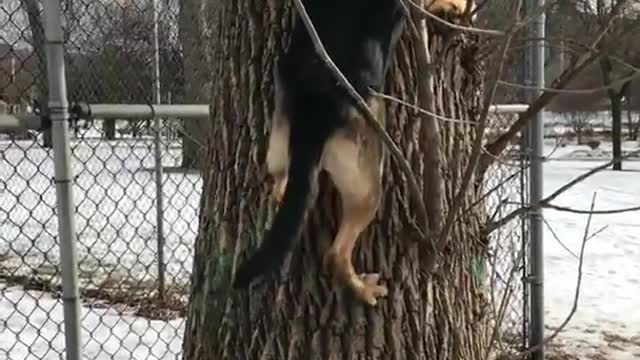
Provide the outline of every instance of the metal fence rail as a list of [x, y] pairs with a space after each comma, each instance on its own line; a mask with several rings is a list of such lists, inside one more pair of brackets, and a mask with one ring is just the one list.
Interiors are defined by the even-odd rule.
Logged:
[[[180, 359], [187, 301], [202, 184], [200, 173], [193, 168], [194, 149], [203, 145], [201, 120], [208, 118], [209, 108], [186, 90], [206, 84], [193, 82], [204, 74], [187, 74], [183, 66], [189, 54], [180, 45], [178, 0], [146, 1], [76, 0], [66, 1], [46, 0], [46, 9], [39, 7], [42, 2], [26, 0], [0, 3], [0, 24], [8, 24], [0, 34], [0, 92], [9, 105], [7, 114], [0, 114], [0, 322], [0, 359], [107, 359], [118, 358], [151, 359]], [[491, 235], [489, 259], [481, 266], [494, 321], [503, 318], [499, 339], [518, 346], [526, 343], [528, 308], [525, 280], [528, 258], [525, 219], [517, 218]], [[511, 147], [507, 158], [489, 170], [485, 188], [489, 213], [499, 217], [527, 202], [527, 159], [518, 142]], [[501, 129], [513, 121], [516, 113], [526, 110], [524, 105], [501, 105], [492, 107], [490, 129]], [[58, 15], [62, 11], [65, 21], [61, 23]]]

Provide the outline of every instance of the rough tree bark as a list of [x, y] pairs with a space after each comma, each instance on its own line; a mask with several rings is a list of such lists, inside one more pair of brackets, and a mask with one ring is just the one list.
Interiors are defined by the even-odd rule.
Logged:
[[[224, 1], [216, 8], [212, 23], [213, 72], [211, 141], [207, 149], [199, 230], [196, 242], [191, 295], [183, 347], [185, 359], [483, 359], [488, 342], [483, 290], [474, 270], [482, 258], [484, 243], [480, 227], [486, 217], [482, 207], [476, 207], [455, 224], [440, 267], [429, 282], [420, 278], [420, 266], [406, 183], [394, 163], [386, 161], [383, 203], [370, 229], [362, 236], [354, 257], [354, 266], [360, 271], [380, 271], [389, 288], [389, 296], [375, 308], [364, 307], [342, 291], [334, 291], [319, 269], [323, 252], [335, 234], [339, 203], [326, 178], [321, 176], [321, 188], [316, 208], [310, 215], [301, 243], [283, 267], [278, 280], [261, 281], [248, 291], [233, 293], [226, 291], [234, 265], [256, 246], [273, 214], [274, 208], [269, 198], [270, 182], [266, 176], [264, 163], [270, 114], [273, 108], [272, 62], [287, 41], [281, 34], [287, 34], [292, 22], [291, 9], [279, 1]], [[461, 119], [473, 119], [479, 112], [483, 86], [481, 73], [475, 64], [476, 40], [465, 34], [445, 43], [440, 36], [430, 36], [431, 55], [441, 63], [434, 73], [434, 109], [445, 115]], [[471, 150], [469, 145], [473, 130], [470, 125], [441, 123], [442, 176], [445, 181], [445, 211], [456, 193]], [[419, 142], [420, 125], [418, 113], [389, 102], [386, 126], [392, 137], [401, 147], [417, 173], [421, 175], [425, 157]], [[388, 78], [388, 92], [417, 104], [416, 61], [409, 38], [404, 37], [397, 51], [395, 65]], [[463, 209], [478, 199], [477, 190], [472, 186], [464, 198]]]
[[[179, 19], [180, 27], [179, 31], [180, 39], [183, 49], [183, 67], [185, 83], [185, 103], [199, 104], [205, 102], [210, 94], [210, 72], [208, 71], [204, 44], [203, 18], [202, 14], [206, 14], [204, 0], [185, 0], [180, 2], [180, 10]], [[204, 156], [206, 135], [209, 130], [209, 120], [200, 120], [191, 119], [183, 121], [184, 132], [182, 136], [183, 141], [182, 150], [182, 168], [201, 168]]]

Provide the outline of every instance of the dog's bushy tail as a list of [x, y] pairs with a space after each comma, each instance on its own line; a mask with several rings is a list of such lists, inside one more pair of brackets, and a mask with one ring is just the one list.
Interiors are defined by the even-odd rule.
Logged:
[[331, 101], [321, 101], [317, 98], [307, 99], [295, 101], [299, 106], [292, 106], [290, 140], [290, 166], [288, 172], [288, 180], [283, 199], [273, 221], [271, 228], [266, 232], [265, 237], [259, 249], [244, 263], [236, 271], [233, 286], [237, 288], [246, 287], [256, 277], [260, 275], [266, 275], [280, 266], [288, 253], [294, 246], [300, 238], [308, 210], [315, 201], [317, 193], [319, 166], [325, 144], [335, 129], [338, 114]]

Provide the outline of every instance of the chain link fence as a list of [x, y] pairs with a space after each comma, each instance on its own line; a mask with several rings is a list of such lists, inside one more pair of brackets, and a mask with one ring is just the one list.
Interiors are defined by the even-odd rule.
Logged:
[[[189, 16], [199, 9], [187, 7], [177, 0], [67, 0], [63, 3], [65, 51], [69, 103], [76, 104], [69, 122], [72, 183], [77, 241], [78, 277], [82, 308], [80, 313], [83, 357], [95, 359], [172, 359], [180, 357], [203, 178], [196, 169], [201, 158], [206, 124], [197, 114], [188, 118], [175, 113], [160, 117], [149, 105], [125, 109], [117, 104], [205, 104], [210, 80], [204, 64], [206, 57], [197, 51], [199, 38], [194, 35], [199, 24]], [[53, 154], [47, 132], [18, 129], [0, 131], [0, 329], [0, 359], [58, 359], [64, 357], [65, 348], [59, 244], [60, 238]], [[48, 95], [44, 50], [45, 35], [41, 0], [6, 0], [0, 3], [0, 91], [6, 106], [0, 112], [34, 114], [44, 113]], [[526, 342], [526, 248], [524, 219], [518, 218], [491, 234], [491, 252], [484, 271], [493, 318], [499, 321], [500, 339], [521, 347]], [[490, 170], [485, 188], [491, 215], [498, 219], [526, 201], [526, 160], [516, 143], [506, 159]], [[514, 108], [492, 115], [492, 130], [513, 121]], [[85, 104], [116, 104], [100, 109]]]
[[[490, 294], [490, 317], [499, 324], [497, 336], [498, 344], [526, 349], [528, 337], [528, 273], [527, 262], [530, 256], [528, 238], [528, 222], [525, 216], [519, 216], [491, 232], [487, 256], [487, 265], [486, 284]], [[526, 143], [526, 139], [519, 135], [508, 146], [503, 157], [494, 163], [487, 171], [483, 185], [483, 192], [486, 199], [485, 204], [490, 220], [497, 221], [504, 218], [513, 212], [529, 204], [528, 191], [528, 178], [529, 164]], [[490, 115], [486, 140], [493, 140], [495, 136], [503, 132], [516, 120], [518, 113], [526, 110], [526, 106], [507, 106], [495, 106], [495, 112]]]
[[[99, 126], [94, 123], [71, 140], [76, 220], [79, 286], [83, 303], [82, 316], [83, 348], [86, 356], [97, 358], [113, 358], [160, 359], [179, 357], [191, 267], [193, 244], [197, 229], [197, 214], [202, 183], [199, 174], [180, 168], [181, 154], [180, 139], [162, 136], [162, 164], [164, 173], [160, 184], [155, 179], [154, 136], [145, 135], [135, 138], [124, 134], [115, 140], [107, 141], [101, 136]], [[65, 347], [62, 326], [60, 260], [58, 248], [58, 232], [52, 151], [41, 146], [43, 134], [35, 134], [35, 139], [16, 140], [2, 139], [1, 144], [0, 181], [2, 185], [0, 207], [0, 276], [3, 337], [0, 341], [0, 352], [6, 352], [8, 359], [60, 358]], [[166, 256], [160, 268], [158, 258], [158, 246], [156, 192], [160, 185], [164, 200], [163, 218], [165, 223], [163, 246]], [[158, 282], [159, 271], [164, 271], [164, 285]], [[168, 131], [171, 121], [162, 129]]]

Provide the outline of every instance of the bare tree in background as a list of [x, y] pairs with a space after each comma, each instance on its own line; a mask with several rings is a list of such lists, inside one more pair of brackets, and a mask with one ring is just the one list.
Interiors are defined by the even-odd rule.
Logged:
[[45, 53], [45, 40], [41, 4], [39, 0], [20, 0], [20, 3], [23, 9], [26, 13], [29, 25], [29, 29], [31, 34], [31, 41], [37, 61], [37, 65], [36, 67], [38, 74], [34, 75], [35, 80], [36, 96], [42, 105], [46, 104], [48, 96], [47, 94], [48, 88]]
[[593, 114], [589, 112], [572, 111], [563, 113], [563, 116], [566, 122], [571, 128], [577, 137], [577, 141], [580, 145], [584, 144], [584, 136], [592, 134], [593, 131], [592, 126], [592, 122], [594, 118]]
[[[640, 66], [640, 50], [637, 45], [640, 28], [640, 10], [637, 2], [630, 1], [620, 12], [616, 21], [612, 24], [607, 20], [613, 17], [611, 12], [616, 2], [598, 0], [594, 2], [585, 0], [578, 2], [578, 8], [581, 12], [585, 31], [590, 34], [600, 31], [606, 31], [605, 39], [597, 48], [602, 54], [599, 63], [602, 79], [602, 83], [605, 87], [609, 102], [612, 125], [613, 159], [620, 159], [622, 154], [622, 103], [624, 98], [629, 95], [628, 91], [635, 74], [640, 70], [635, 66]], [[618, 160], [613, 163], [613, 170], [622, 170], [622, 161]]]
[[[33, 76], [34, 81], [31, 94], [33, 101], [37, 101], [41, 112], [45, 109], [48, 103], [48, 82], [46, 61], [45, 54], [45, 38], [41, 4], [39, 0], [20, 0], [21, 6], [26, 13], [31, 34], [31, 44], [33, 47], [36, 60], [35, 71], [37, 72]], [[43, 138], [43, 146], [52, 147], [51, 131], [45, 131]], [[31, 106], [35, 106], [34, 102]]]
[[[635, 100], [632, 86], [630, 85], [627, 89], [624, 101], [626, 103], [627, 115], [628, 140], [633, 141], [638, 140], [638, 136], [640, 131], [640, 112], [636, 112], [634, 120], [634, 100]], [[636, 82], [640, 83], [640, 81]]]

